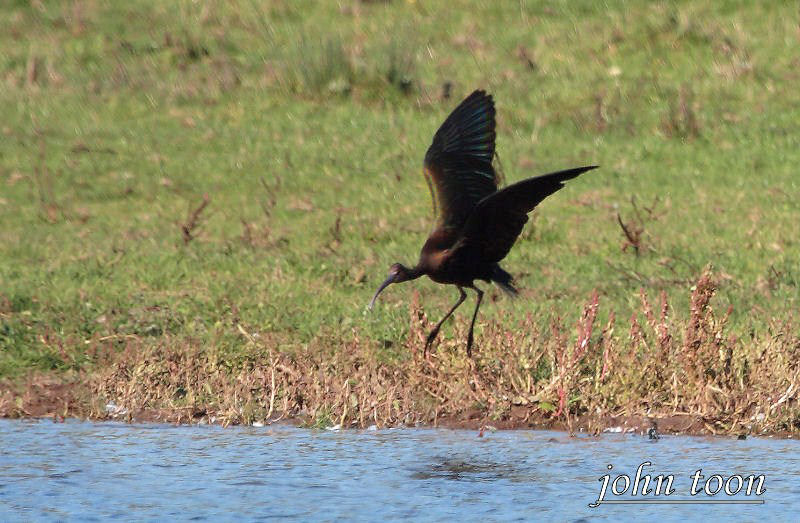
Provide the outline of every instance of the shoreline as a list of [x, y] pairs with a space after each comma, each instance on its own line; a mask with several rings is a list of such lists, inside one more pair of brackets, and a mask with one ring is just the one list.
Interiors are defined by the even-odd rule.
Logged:
[[578, 337], [573, 341], [564, 323], [552, 321], [548, 330], [530, 317], [513, 333], [494, 320], [484, 324], [482, 351], [468, 359], [458, 338], [441, 340], [435, 352], [425, 354], [423, 347], [430, 326], [415, 294], [409, 307], [409, 333], [397, 356], [392, 358], [357, 331], [335, 344], [323, 335], [300, 347], [286, 350], [284, 340], [237, 323], [231, 330], [238, 339], [235, 359], [221, 346], [164, 336], [154, 342], [140, 339], [98, 340], [92, 346], [95, 364], [64, 371], [49, 371], [0, 380], [0, 417], [38, 417], [191, 423], [204, 419], [224, 424], [250, 425], [285, 418], [311, 428], [421, 426], [478, 429], [549, 429], [598, 434], [605, 431], [645, 433], [654, 426], [660, 434], [789, 436], [800, 432], [797, 355], [800, 340], [794, 322], [776, 324], [773, 336], [746, 340], [726, 332], [727, 313], [720, 318], [710, 305], [716, 283], [705, 273], [691, 293], [689, 323], [667, 313], [671, 310], [663, 294], [658, 316], [644, 290], [640, 296], [644, 315], [631, 317], [627, 337], [617, 324], [613, 311], [605, 325], [595, 325], [599, 296], [593, 293], [577, 323]]
[[[479, 432], [478, 437], [483, 437], [484, 433], [503, 431], [549, 431], [562, 432], [571, 436], [583, 435], [599, 437], [607, 435], [632, 434], [646, 438], [650, 420], [641, 420], [637, 423], [634, 416], [625, 417], [630, 424], [610, 425], [594, 432], [587, 430], [598, 425], [573, 424], [572, 433], [568, 429], [565, 422], [547, 421], [520, 424], [512, 420], [491, 421], [485, 424], [475, 420], [441, 420], [434, 424], [375, 426], [363, 427], [357, 426], [341, 427], [337, 425], [325, 427], [315, 427], [302, 417], [282, 418], [265, 422], [256, 422], [252, 424], [224, 423], [214, 419], [202, 418], [195, 420], [180, 420], [177, 414], [167, 415], [155, 409], [151, 411], [143, 411], [135, 413], [129, 420], [127, 416], [85, 417], [71, 415], [64, 417], [56, 413], [35, 414], [27, 416], [0, 415], [0, 419], [27, 421], [52, 421], [56, 423], [62, 423], [68, 420], [97, 423], [104, 422], [120, 423], [132, 425], [141, 424], [157, 424], [192, 427], [192, 426], [249, 427], [261, 428], [276, 425], [288, 425], [315, 430], [353, 430], [358, 431], [392, 429], [424, 429], [471, 430]], [[693, 428], [703, 420], [692, 419], [687, 429], [682, 429], [679, 421], [668, 418], [653, 418], [658, 423], [659, 437], [670, 436], [681, 436], [735, 439], [765, 438], [770, 439], [795, 439], [795, 433], [784, 431], [734, 434], [726, 433], [716, 433]]]
[[636, 415], [587, 415], [571, 416], [569, 421], [562, 416], [558, 418], [549, 417], [540, 412], [516, 410], [503, 419], [490, 419], [482, 412], [475, 410], [460, 416], [444, 416], [429, 422], [360, 425], [354, 420], [344, 426], [340, 424], [319, 425], [309, 414], [286, 414], [250, 423], [231, 421], [196, 407], [128, 409], [109, 400], [101, 410], [92, 407], [93, 400], [87, 401], [87, 390], [80, 383], [62, 383], [47, 380], [28, 383], [23, 395], [17, 395], [5, 384], [0, 389], [0, 419], [49, 420], [62, 423], [67, 419], [95, 422], [111, 421], [130, 424], [149, 423], [194, 426], [202, 425], [263, 427], [278, 424], [287, 424], [311, 429], [362, 430], [372, 428], [402, 428], [474, 430], [483, 435], [484, 431], [529, 430], [547, 430], [563, 432], [573, 435], [635, 434], [644, 437], [652, 426], [656, 428], [660, 436], [696, 436], [730, 438], [754, 437], [763, 438], [794, 439], [795, 433], [788, 431], [735, 431], [715, 430], [714, 421], [696, 415], [681, 413], [648, 416]]

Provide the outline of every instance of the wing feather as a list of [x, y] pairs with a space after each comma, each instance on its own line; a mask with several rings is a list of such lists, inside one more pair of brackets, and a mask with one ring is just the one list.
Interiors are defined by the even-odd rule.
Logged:
[[528, 220], [528, 214], [543, 200], [563, 187], [564, 182], [598, 166], [587, 166], [557, 172], [527, 179], [511, 185], [484, 198], [477, 204], [464, 227], [461, 244], [477, 250], [486, 262], [499, 262], [507, 255]]
[[482, 90], [477, 90], [467, 97], [447, 118], [435, 135], [433, 141], [426, 154], [423, 171], [431, 191], [438, 226], [461, 228], [479, 201], [497, 190], [497, 177], [492, 162], [495, 152], [495, 109], [492, 97]]

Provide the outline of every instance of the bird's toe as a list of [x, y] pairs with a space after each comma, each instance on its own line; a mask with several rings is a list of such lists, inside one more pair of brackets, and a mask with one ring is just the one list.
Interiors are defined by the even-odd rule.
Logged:
[[430, 332], [427, 338], [425, 345], [426, 352], [433, 343], [438, 334], [438, 330], [434, 328], [434, 330]]

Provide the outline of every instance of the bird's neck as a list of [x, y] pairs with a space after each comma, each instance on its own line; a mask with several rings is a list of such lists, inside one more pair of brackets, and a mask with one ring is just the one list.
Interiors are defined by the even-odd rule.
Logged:
[[408, 280], [413, 280], [418, 278], [425, 274], [425, 271], [420, 262], [415, 266], [411, 268], [403, 266], [408, 276]]

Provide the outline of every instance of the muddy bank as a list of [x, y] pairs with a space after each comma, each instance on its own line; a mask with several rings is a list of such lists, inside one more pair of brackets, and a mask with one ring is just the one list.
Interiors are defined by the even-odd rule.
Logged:
[[[151, 423], [240, 425], [240, 421], [230, 419], [206, 409], [194, 407], [156, 408], [142, 408], [131, 410], [114, 402], [92, 398], [90, 389], [85, 382], [61, 382], [55, 378], [37, 377], [22, 383], [0, 385], [0, 418], [28, 418], [51, 419], [58, 423], [69, 417], [97, 421], [118, 421], [130, 423]], [[509, 415], [499, 419], [490, 419], [485, 413], [475, 409], [458, 417], [448, 416], [427, 421], [417, 421], [409, 426], [475, 430], [481, 433], [485, 431], [522, 429], [551, 430], [599, 435], [605, 433], [630, 433], [646, 436], [652, 427], [661, 435], [713, 435], [735, 437], [752, 436], [790, 438], [796, 435], [788, 431], [726, 431], [720, 421], [687, 414], [678, 414], [649, 416], [633, 415], [585, 415], [555, 418], [550, 414], [535, 409], [515, 408]], [[312, 415], [301, 413], [280, 413], [269, 419], [252, 422], [257, 425], [284, 423], [310, 427], [322, 427]], [[341, 428], [361, 429], [366, 428], [353, 421]]]

